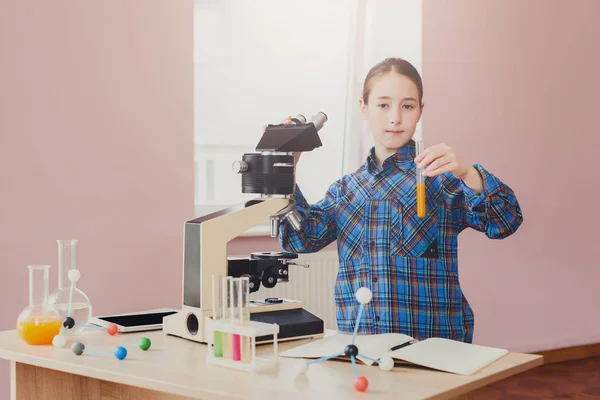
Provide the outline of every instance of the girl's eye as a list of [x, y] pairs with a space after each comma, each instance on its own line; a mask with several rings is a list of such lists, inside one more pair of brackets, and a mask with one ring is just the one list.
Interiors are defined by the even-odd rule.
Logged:
[[378, 107], [383, 108], [387, 108], [388, 106], [388, 104], [379, 104]]
[[411, 104], [405, 104], [403, 107], [406, 109], [412, 109], [415, 107]]

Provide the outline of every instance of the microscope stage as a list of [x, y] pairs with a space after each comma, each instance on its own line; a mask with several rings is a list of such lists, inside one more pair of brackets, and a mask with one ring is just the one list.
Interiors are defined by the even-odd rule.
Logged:
[[264, 299], [250, 300], [250, 313], [273, 311], [282, 310], [302, 308], [302, 303], [301, 301], [285, 299], [281, 298], [268, 298]]

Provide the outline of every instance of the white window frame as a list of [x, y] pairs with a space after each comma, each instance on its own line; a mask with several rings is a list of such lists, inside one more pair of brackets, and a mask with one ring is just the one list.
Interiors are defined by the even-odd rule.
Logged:
[[[339, 176], [355, 171], [364, 161], [372, 142], [368, 127], [358, 111], [358, 100], [362, 93], [363, 80], [370, 67], [385, 57], [394, 56], [406, 58], [413, 63], [418, 70], [422, 72], [422, 0], [347, 0], [351, 10], [348, 42], [347, 77], [345, 99], [345, 118], [343, 132], [337, 132], [342, 136], [343, 152]], [[196, 165], [216, 150], [237, 153], [240, 160], [244, 153], [254, 151], [252, 146], [236, 144], [215, 146], [209, 143], [200, 143], [195, 134], [194, 147], [194, 167], [197, 174], [200, 169]], [[228, 203], [206, 200], [198, 201], [203, 188], [199, 186], [197, 177], [195, 173], [194, 187], [195, 215], [202, 215], [240, 203], [239, 201]], [[244, 236], [266, 236], [270, 234], [268, 220], [248, 231]], [[197, 54], [202, 51], [195, 45], [194, 65], [202, 64], [202, 54]], [[311, 155], [303, 155], [303, 161], [310, 162]], [[297, 179], [300, 186], [310, 184]], [[276, 123], [280, 121], [265, 121], [265, 123]], [[254, 198], [254, 195], [246, 195], [248, 199]], [[199, 95], [195, 89], [194, 98]], [[334, 150], [325, 148], [324, 152]], [[238, 186], [239, 194], [242, 186]], [[197, 33], [195, 28], [195, 35], [197, 40]]]

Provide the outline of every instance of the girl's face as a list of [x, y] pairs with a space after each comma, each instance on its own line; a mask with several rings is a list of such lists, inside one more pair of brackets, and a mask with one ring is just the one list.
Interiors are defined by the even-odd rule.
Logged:
[[386, 157], [393, 154], [411, 140], [421, 116], [423, 107], [419, 105], [419, 94], [418, 89], [414, 82], [405, 76], [392, 71], [374, 79], [368, 99], [368, 106], [361, 98], [360, 105], [363, 118], [369, 121], [370, 129], [374, 139], [375, 150], [381, 164]]

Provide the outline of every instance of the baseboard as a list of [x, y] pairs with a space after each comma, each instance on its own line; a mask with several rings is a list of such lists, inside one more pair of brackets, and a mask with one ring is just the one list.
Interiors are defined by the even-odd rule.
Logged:
[[544, 364], [548, 364], [590, 358], [600, 356], [600, 343], [595, 344], [591, 344], [558, 349], [543, 351], [538, 351], [533, 353], [541, 355], [544, 357]]

